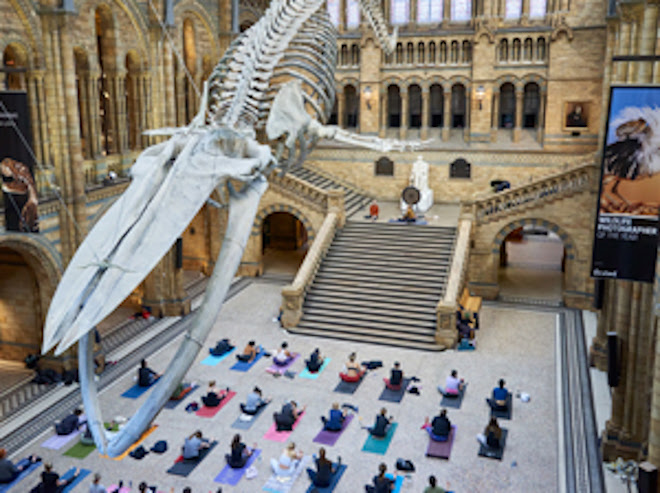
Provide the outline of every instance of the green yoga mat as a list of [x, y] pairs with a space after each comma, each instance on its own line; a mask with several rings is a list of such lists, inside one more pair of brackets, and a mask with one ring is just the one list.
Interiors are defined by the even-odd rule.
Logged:
[[[63, 455], [66, 456], [79, 459], [85, 459], [90, 453], [96, 449], [95, 445], [86, 445], [78, 442], [64, 453]], [[109, 423], [105, 423], [106, 429], [115, 432], [119, 430], [119, 426], [115, 424], [111, 427]]]
[[361, 451], [384, 455], [386, 452], [393, 437], [397, 427], [399, 423], [391, 423], [386, 436], [383, 438], [375, 438], [370, 434]]

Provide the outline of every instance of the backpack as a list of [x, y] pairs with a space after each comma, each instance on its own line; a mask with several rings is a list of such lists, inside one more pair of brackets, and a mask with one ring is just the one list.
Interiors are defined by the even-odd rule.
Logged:
[[193, 401], [188, 404], [185, 409], [188, 412], [193, 412], [198, 410], [199, 408], [199, 406], [197, 402]]
[[133, 450], [129, 455], [135, 459], [140, 460], [145, 457], [148, 453], [148, 452], [141, 444], [140, 446]]
[[413, 472], [415, 471], [415, 468], [413, 464], [410, 460], [406, 460], [401, 458], [398, 458], [396, 462], [396, 466], [397, 470]]
[[161, 440], [157, 442], [156, 442], [150, 450], [156, 453], [161, 454], [167, 451], [168, 448], [167, 443], [165, 440]]

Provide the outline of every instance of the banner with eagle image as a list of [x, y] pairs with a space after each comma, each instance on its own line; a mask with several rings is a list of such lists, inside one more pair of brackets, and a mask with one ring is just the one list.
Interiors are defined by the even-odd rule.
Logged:
[[2, 180], [2, 186], [5, 227], [6, 231], [31, 232], [38, 232], [38, 197], [32, 170], [33, 162], [31, 150], [32, 143], [27, 94], [21, 91], [0, 91], [0, 139], [0, 176]]
[[592, 262], [592, 277], [654, 282], [658, 242], [660, 199], [660, 87], [642, 86], [617, 86], [611, 88], [607, 128], [602, 159], [601, 178]]

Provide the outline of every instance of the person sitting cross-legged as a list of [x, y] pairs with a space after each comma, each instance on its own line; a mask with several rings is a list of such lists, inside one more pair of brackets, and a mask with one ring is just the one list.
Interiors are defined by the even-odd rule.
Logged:
[[[319, 458], [314, 457], [316, 465], [316, 472], [311, 468], [307, 468], [307, 472], [313, 485], [317, 487], [327, 487], [331, 485], [332, 477], [337, 471], [339, 467], [333, 467], [333, 463], [326, 458], [326, 450], [322, 446], [319, 451]], [[341, 458], [338, 458], [338, 466], [341, 462]]]
[[324, 359], [321, 354], [319, 348], [316, 348], [311, 354], [309, 359], [305, 361], [307, 370], [311, 373], [317, 373], [320, 369], [324, 362]]
[[430, 422], [428, 416], [425, 420], [423, 427], [428, 433], [432, 440], [437, 441], [447, 441], [451, 430], [451, 423], [447, 416], [447, 409], [442, 409], [439, 415], [434, 417]]
[[152, 370], [147, 366], [146, 360], [142, 359], [140, 367], [138, 371], [138, 386], [143, 387], [149, 387], [161, 376]]
[[236, 358], [240, 361], [248, 363], [252, 362], [258, 353], [260, 348], [257, 347], [254, 340], [250, 340], [244, 349], [242, 354], [236, 354]]
[[447, 397], [458, 397], [460, 393], [464, 388], [466, 384], [463, 378], [459, 378], [456, 370], [452, 370], [450, 375], [446, 378], [446, 382], [444, 387], [438, 385], [438, 391]]
[[271, 467], [274, 474], [278, 477], [286, 478], [292, 476], [295, 472], [298, 465], [303, 457], [303, 451], [295, 451], [295, 443], [291, 442], [287, 446], [283, 451], [279, 458], [280, 459], [271, 459]]
[[387, 467], [385, 463], [381, 463], [378, 468], [379, 470], [379, 474], [373, 478], [373, 485], [365, 485], [365, 489], [366, 493], [389, 493], [395, 490], [394, 489], [395, 481], [387, 477], [386, 476]]
[[288, 342], [283, 342], [278, 350], [274, 351], [273, 362], [278, 366], [286, 366], [294, 357], [288, 349]]
[[321, 419], [324, 424], [324, 430], [329, 431], [340, 431], [342, 427], [346, 414], [346, 410], [342, 411], [339, 407], [339, 405], [336, 401], [332, 406], [332, 407], [329, 413], [329, 418], [322, 416]]
[[201, 450], [205, 449], [210, 447], [210, 440], [202, 437], [202, 432], [198, 430], [189, 437], [185, 439], [182, 453], [184, 460], [192, 461], [199, 460]]
[[295, 423], [301, 414], [305, 411], [306, 406], [301, 410], [298, 409], [297, 404], [293, 399], [291, 401], [283, 405], [280, 413], [274, 413], [274, 419], [277, 431], [291, 431]]
[[502, 429], [500, 428], [496, 417], [491, 417], [489, 423], [485, 429], [483, 434], [477, 434], [477, 440], [482, 444], [490, 448], [496, 449], [500, 447], [502, 435]]
[[387, 388], [391, 390], [400, 390], [403, 382], [403, 372], [400, 368], [400, 362], [395, 362], [393, 367], [391, 370], [391, 374], [389, 379], [385, 378], [383, 379]]
[[239, 469], [244, 467], [250, 457], [256, 448], [256, 444], [251, 448], [247, 447], [241, 440], [240, 434], [236, 434], [233, 439], [231, 445], [231, 453], [225, 455], [227, 463], [231, 468]]
[[366, 369], [356, 361], [357, 357], [356, 353], [354, 352], [349, 355], [348, 361], [345, 364], [344, 370], [339, 374], [341, 379], [346, 382], [352, 383], [359, 382], [364, 375], [366, 371]]
[[368, 429], [371, 435], [375, 437], [381, 438], [385, 437], [390, 426], [390, 424], [393, 419], [391, 416], [389, 418], [386, 416], [387, 412], [386, 408], [382, 408], [380, 412], [377, 416], [374, 425]]
[[261, 408], [265, 406], [270, 402], [270, 398], [263, 399], [261, 389], [257, 386], [255, 386], [252, 392], [247, 396], [245, 404], [241, 403], [240, 406], [242, 412], [249, 415], [255, 415]]
[[79, 473], [78, 469], [74, 469], [74, 475], [70, 478], [66, 480], [60, 479], [60, 475], [53, 471], [53, 467], [51, 463], [44, 463], [44, 470], [41, 475], [41, 481], [37, 486], [32, 489], [30, 493], [60, 493], [78, 477]]
[[487, 402], [492, 410], [506, 410], [508, 407], [508, 398], [509, 392], [505, 387], [505, 383], [504, 379], [500, 379], [498, 383], [498, 387], [494, 387], [492, 394], [492, 398], [486, 398]]
[[82, 414], [82, 409], [76, 409], [73, 413], [69, 415], [61, 421], [55, 423], [55, 430], [58, 435], [68, 435], [79, 429], [87, 421], [81, 418]]
[[208, 393], [200, 399], [206, 407], [215, 407], [219, 406], [222, 401], [227, 396], [229, 392], [229, 388], [225, 389], [220, 389], [216, 387], [216, 381], [212, 379], [209, 383]]

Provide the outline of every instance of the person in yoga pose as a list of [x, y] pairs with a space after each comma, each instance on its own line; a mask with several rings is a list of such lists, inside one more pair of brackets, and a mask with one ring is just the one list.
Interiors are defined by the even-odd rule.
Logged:
[[329, 418], [322, 416], [321, 419], [324, 424], [324, 429], [328, 431], [340, 431], [342, 427], [344, 420], [346, 416], [346, 411], [341, 411], [337, 402], [334, 402], [329, 413]]
[[340, 373], [340, 377], [343, 381], [348, 382], [357, 382], [361, 380], [367, 370], [361, 365], [356, 362], [357, 356], [355, 352], [354, 352], [349, 355], [348, 361], [345, 364], [344, 371]]
[[28, 456], [29, 463], [24, 465], [19, 466], [12, 463], [7, 457], [6, 449], [0, 447], [0, 484], [5, 484], [10, 483], [26, 468], [33, 463], [41, 461], [41, 459], [33, 455]]
[[400, 390], [403, 382], [403, 372], [400, 368], [400, 362], [395, 362], [393, 367], [391, 370], [391, 374], [389, 379], [385, 378], [383, 380], [387, 388], [391, 390]]
[[339, 457], [337, 462], [338, 466], [334, 468], [332, 462], [326, 458], [326, 451], [322, 446], [319, 451], [319, 458], [314, 457], [316, 465], [316, 472], [311, 468], [307, 468], [307, 472], [313, 485], [317, 487], [326, 487], [330, 486], [332, 480], [332, 476], [336, 473], [341, 463], [341, 458]]
[[202, 432], [198, 430], [185, 440], [182, 452], [183, 458], [185, 460], [199, 460], [201, 451], [210, 447], [210, 440], [202, 437]]
[[375, 437], [382, 438], [386, 436], [391, 423], [393, 419], [392, 416], [387, 417], [387, 412], [386, 408], [382, 408], [380, 412], [376, 417], [374, 425], [367, 430]]
[[275, 475], [279, 477], [289, 477], [294, 474], [299, 463], [304, 455], [302, 451], [296, 451], [294, 442], [290, 442], [283, 451], [279, 459], [271, 459], [271, 467]]
[[72, 477], [66, 480], [60, 479], [60, 475], [53, 471], [53, 467], [51, 463], [44, 463], [44, 470], [41, 474], [41, 482], [31, 490], [31, 493], [60, 493], [76, 479], [79, 473], [78, 469], [75, 469]]
[[309, 359], [305, 361], [307, 369], [310, 373], [315, 373], [319, 371], [324, 362], [324, 358], [321, 356], [320, 349], [316, 348], [311, 354]]
[[489, 423], [485, 429], [483, 434], [477, 434], [477, 440], [482, 444], [490, 448], [496, 449], [500, 447], [501, 443], [502, 433], [502, 429], [500, 428], [496, 417], [491, 417]]
[[296, 401], [292, 400], [284, 405], [279, 413], [274, 413], [274, 418], [277, 430], [278, 431], [291, 431], [294, 424], [302, 413], [306, 410], [306, 406], [299, 410]]
[[423, 427], [428, 433], [432, 440], [437, 441], [447, 441], [451, 430], [451, 423], [447, 416], [447, 409], [442, 409], [439, 415], [433, 418], [432, 423], [427, 416]]
[[82, 414], [82, 409], [76, 409], [73, 413], [69, 415], [61, 421], [55, 423], [55, 430], [57, 435], [68, 435], [79, 429], [86, 421], [81, 418]]
[[486, 400], [492, 410], [508, 410], [508, 398], [509, 392], [505, 387], [505, 383], [504, 379], [500, 379], [498, 383], [498, 387], [495, 387], [493, 390], [491, 399], [487, 398]]
[[242, 354], [237, 354], [236, 356], [238, 360], [244, 362], [249, 363], [253, 361], [259, 352], [259, 348], [257, 348], [255, 340], [250, 340], [244, 349]]
[[446, 378], [446, 382], [444, 387], [438, 385], [438, 391], [447, 397], [458, 397], [463, 390], [466, 384], [463, 378], [459, 378], [456, 370], [452, 370], [450, 375]]
[[430, 477], [429, 475], [429, 484], [430, 485], [425, 488], [423, 493], [447, 493], [446, 490], [438, 486], [437, 485], [437, 480], [435, 476], [431, 475]]
[[227, 396], [229, 392], [229, 388], [224, 389], [220, 389], [216, 387], [216, 380], [209, 381], [209, 386], [207, 394], [201, 398], [204, 405], [208, 407], [215, 407], [219, 406], [222, 401]]
[[240, 434], [236, 434], [233, 439], [231, 445], [231, 453], [225, 455], [228, 465], [232, 468], [243, 468], [256, 448], [256, 444], [254, 444], [253, 448], [248, 448], [241, 440]]
[[143, 387], [149, 387], [161, 376], [158, 374], [149, 368], [148, 367], [145, 359], [142, 359], [140, 367], [138, 371], [138, 386]]
[[240, 407], [243, 413], [250, 415], [255, 415], [263, 407], [268, 404], [271, 400], [270, 398], [264, 399], [262, 397], [262, 393], [261, 389], [257, 386], [255, 386], [252, 392], [247, 396], [245, 404], [241, 403]]
[[210, 354], [214, 356], [222, 356], [230, 351], [235, 348], [230, 342], [229, 338], [225, 338], [220, 341], [219, 340], [214, 348], [209, 349]]
[[381, 463], [378, 467], [379, 470], [379, 474], [373, 478], [373, 485], [365, 485], [365, 489], [366, 493], [389, 493], [393, 491], [394, 487], [395, 481], [391, 479], [386, 477], [387, 467], [385, 463]]
[[278, 366], [285, 366], [293, 359], [293, 355], [289, 352], [288, 347], [288, 342], [283, 342], [278, 350], [276, 350], [273, 358], [273, 362]]

